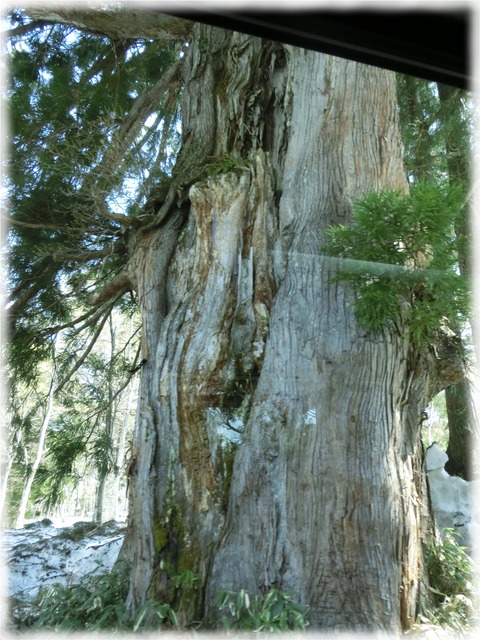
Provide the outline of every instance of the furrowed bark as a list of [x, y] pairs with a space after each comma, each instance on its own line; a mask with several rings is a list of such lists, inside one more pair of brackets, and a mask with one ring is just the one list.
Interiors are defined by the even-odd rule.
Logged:
[[353, 299], [338, 285], [330, 283], [335, 273], [320, 255], [322, 230], [330, 224], [348, 221], [352, 199], [369, 190], [385, 187], [405, 188], [394, 106], [393, 77], [387, 73], [332, 58], [294, 51], [291, 130], [285, 166], [293, 169], [283, 175], [283, 191], [278, 214], [282, 246], [289, 250], [285, 272], [273, 305], [266, 354], [241, 448], [235, 458], [225, 535], [215, 556], [206, 599], [213, 614], [215, 595], [220, 588], [245, 589], [253, 593], [275, 586], [294, 590], [310, 607], [313, 627], [348, 629], [387, 628], [409, 624], [415, 613], [417, 579], [420, 566], [418, 512], [409, 494], [415, 495], [412, 479], [417, 440], [405, 434], [407, 398], [402, 396], [408, 377], [407, 363], [408, 342], [401, 336], [384, 335], [369, 341], [353, 321]]
[[[218, 615], [216, 597], [219, 589], [245, 589], [255, 596], [273, 587], [292, 590], [308, 605], [313, 629], [408, 629], [415, 617], [423, 571], [421, 547], [424, 489], [419, 442], [420, 415], [445, 375], [458, 376], [455, 367], [442, 368], [440, 351], [417, 352], [409, 339], [408, 318], [400, 319], [397, 327], [369, 336], [355, 324], [353, 294], [334, 281], [334, 263], [321, 255], [322, 234], [329, 225], [350, 222], [352, 200], [374, 189], [407, 189], [396, 111], [394, 75], [389, 72], [196, 24], [184, 66], [182, 147], [170, 190], [158, 215], [163, 224], [134, 232], [129, 273], [142, 306], [145, 348], [130, 487], [130, 512], [124, 555], [133, 563], [127, 608], [131, 617], [148, 597], [171, 603], [186, 623], [201, 619], [213, 624]], [[174, 577], [190, 569], [199, 577], [195, 591], [176, 585]], [[176, 225], [175, 203], [187, 218], [183, 227]]]

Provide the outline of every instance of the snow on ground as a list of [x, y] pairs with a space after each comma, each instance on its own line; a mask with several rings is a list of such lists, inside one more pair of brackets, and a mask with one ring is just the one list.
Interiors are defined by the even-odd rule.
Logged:
[[90, 522], [78, 522], [70, 526], [58, 528], [48, 519], [26, 525], [23, 529], [4, 530], [2, 544], [5, 550], [9, 577], [8, 584], [8, 595], [24, 602], [31, 600], [37, 593], [40, 587], [47, 586], [55, 583], [65, 585], [78, 583], [86, 575], [101, 575], [111, 570], [117, 558], [123, 541], [125, 529], [124, 524], [112, 521], [99, 526]]

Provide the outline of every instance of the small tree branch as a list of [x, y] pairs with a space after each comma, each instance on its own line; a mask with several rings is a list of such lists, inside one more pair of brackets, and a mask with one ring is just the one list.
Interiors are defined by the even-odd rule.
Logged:
[[107, 207], [103, 198], [98, 193], [94, 193], [95, 200], [95, 204], [98, 208], [101, 215], [106, 218], [112, 221], [117, 222], [127, 227], [132, 224], [132, 219], [124, 214], [117, 214], [109, 211]]
[[43, 20], [35, 20], [25, 25], [19, 26], [15, 28], [3, 31], [2, 34], [4, 38], [8, 38], [25, 35], [25, 34], [38, 28], [41, 28], [47, 25], [45, 23]]
[[167, 70], [151, 89], [140, 95], [135, 101], [120, 127], [115, 131], [110, 145], [102, 161], [92, 173], [96, 176], [101, 176], [103, 180], [114, 172], [117, 172], [125, 157], [127, 149], [134, 143], [147, 118], [159, 108], [160, 97], [175, 88], [173, 95], [177, 96], [179, 88], [179, 78], [183, 60], [181, 59]]
[[164, 14], [157, 10], [143, 10], [138, 8], [138, 3], [124, 3], [120, 9], [66, 7], [65, 5], [51, 6], [34, 6], [26, 8], [28, 13], [35, 21], [67, 24], [83, 31], [106, 36], [113, 39], [154, 39], [165, 45], [175, 39], [187, 38], [193, 26], [192, 21]]
[[109, 257], [114, 254], [120, 254], [124, 252], [125, 248], [123, 241], [119, 239], [119, 241], [114, 242], [112, 246], [108, 246], [98, 250], [85, 251], [84, 253], [68, 252], [60, 252], [56, 253], [51, 256], [52, 259], [59, 262], [72, 261], [80, 263], [84, 263]]
[[8, 225], [13, 225], [27, 228], [36, 229], [55, 230], [53, 231], [67, 230], [67, 228], [56, 225], [51, 225], [43, 223], [36, 223], [20, 221], [12, 217], [6, 216], [2, 216], [0, 220]]
[[[96, 322], [106, 311], [110, 306], [110, 304], [91, 308], [88, 312], [76, 318], [69, 322], [59, 325], [52, 326], [42, 330], [41, 335], [52, 335], [68, 328], [75, 328], [75, 334], [78, 334], [82, 331]], [[84, 323], [81, 326], [75, 327], [80, 323]]]

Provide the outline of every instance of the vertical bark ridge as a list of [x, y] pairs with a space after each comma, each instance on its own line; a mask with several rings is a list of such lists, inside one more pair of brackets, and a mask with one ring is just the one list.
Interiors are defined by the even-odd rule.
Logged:
[[[163, 244], [150, 239], [141, 250], [136, 250], [137, 260], [132, 266], [144, 314], [144, 326], [149, 330], [147, 348], [151, 356], [143, 369], [149, 372], [142, 387], [135, 440], [140, 442], [142, 474], [136, 473], [132, 486], [130, 526], [135, 527], [135, 513], [142, 531], [149, 531], [143, 545], [138, 541], [135, 553], [146, 560], [137, 562], [132, 573], [129, 605], [132, 609], [148, 597], [172, 600], [187, 621], [199, 617], [203, 590], [184, 597], [179, 593], [172, 595], [172, 577], [188, 569], [199, 575], [199, 584], [205, 584], [213, 547], [223, 525], [224, 473], [218, 454], [219, 438], [208, 422], [212, 408], [223, 406], [225, 388], [235, 381], [237, 361], [246, 375], [262, 362], [274, 284], [268, 250], [275, 237], [265, 233], [277, 226], [272, 219], [273, 170], [266, 155], [259, 151], [251, 154], [244, 168], [209, 178], [192, 186], [189, 196], [191, 204], [190, 222], [178, 250], [187, 263], [152, 255]], [[165, 294], [165, 270], [155, 275], [150, 271], [159, 261], [169, 269], [169, 283]], [[141, 288], [146, 273], [149, 285]], [[178, 291], [174, 283], [182, 281]], [[150, 476], [144, 472], [148, 465]]]
[[132, 455], [130, 463], [128, 532], [121, 557], [129, 562], [135, 561], [130, 580], [130, 587], [126, 603], [127, 610], [131, 615], [143, 604], [151, 587], [155, 564], [155, 545], [154, 520], [155, 506], [154, 491], [157, 475], [155, 464], [157, 445], [157, 426], [158, 416], [154, 409], [157, 403], [157, 392], [152, 386], [156, 364], [157, 349], [162, 325], [168, 310], [166, 282], [168, 268], [179, 232], [178, 221], [172, 218], [153, 233], [144, 234], [140, 231], [130, 239], [132, 257], [129, 264], [130, 279], [137, 293], [142, 315], [142, 354], [144, 362], [142, 369]]
[[232, 489], [224, 535], [214, 560], [206, 598], [213, 610], [215, 592], [221, 587], [258, 591], [276, 585], [293, 590], [311, 607], [310, 617], [313, 627], [343, 629], [397, 628], [402, 624], [408, 626], [416, 596], [418, 560], [413, 552], [415, 540], [406, 531], [418, 527], [416, 507], [409, 494], [396, 503], [394, 498], [407, 492], [415, 498], [410, 459], [397, 460], [396, 446], [404, 414], [399, 402], [386, 411], [391, 398], [404, 384], [404, 347], [400, 336], [387, 334], [368, 341], [353, 320], [353, 297], [330, 279], [334, 276], [320, 256], [322, 230], [330, 224], [348, 221], [352, 200], [368, 190], [384, 188], [406, 188], [395, 108], [393, 74], [345, 61], [297, 50], [292, 57], [293, 107], [279, 212], [281, 238], [287, 257], [285, 273], [273, 303], [266, 353], [242, 447], [234, 461]]

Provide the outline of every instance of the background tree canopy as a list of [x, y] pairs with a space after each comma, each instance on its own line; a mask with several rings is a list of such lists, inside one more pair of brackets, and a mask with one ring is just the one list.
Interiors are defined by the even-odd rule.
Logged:
[[125, 234], [137, 217], [149, 211], [146, 204], [153, 188], [170, 172], [178, 139], [178, 86], [164, 82], [165, 74], [173, 76], [172, 63], [180, 61], [180, 45], [171, 44], [161, 49], [153, 41], [119, 40], [95, 36], [61, 25], [44, 24], [27, 28], [28, 21], [21, 12], [13, 12], [9, 19], [21, 35], [11, 38], [9, 46], [10, 86], [8, 90], [11, 127], [11, 145], [7, 173], [11, 212], [8, 242], [9, 260], [9, 297], [8, 316], [11, 330], [12, 360], [16, 375], [33, 376], [38, 362], [50, 353], [52, 335], [66, 326], [75, 327], [79, 333], [103, 323], [124, 291], [116, 291], [113, 298], [107, 294], [95, 301], [95, 293], [116, 277], [125, 262]]
[[[14, 402], [11, 408], [17, 441], [12, 458], [20, 462], [21, 474], [25, 474], [38, 443], [39, 417], [47, 402], [48, 388], [44, 382], [50, 362], [56, 361], [52, 391], [63, 410], [56, 422], [65, 426], [49, 431], [47, 445], [51, 464], [40, 467], [36, 482], [47, 507], [62, 499], [61, 485], [72, 475], [72, 463], [87, 451], [95, 423], [113, 400], [98, 395], [103, 386], [96, 384], [97, 396], [85, 392], [85, 379], [93, 375], [92, 358], [104, 358], [95, 346], [116, 311], [116, 322], [135, 314], [136, 304], [133, 294], [125, 296], [127, 288], [115, 279], [125, 266], [128, 231], [135, 221], [154, 212], [153, 206], [171, 172], [179, 139], [178, 82], [171, 81], [182, 54], [183, 42], [172, 42], [161, 48], [151, 39], [113, 39], [62, 25], [31, 21], [22, 11], [12, 11], [9, 18], [12, 28], [8, 46], [9, 84], [7, 91], [10, 125], [10, 144], [5, 176], [9, 199], [9, 217], [2, 220], [9, 225], [6, 247], [8, 254], [8, 298], [6, 316], [9, 331], [8, 380]], [[111, 396], [124, 389], [140, 362], [138, 320], [112, 354], [116, 378]], [[36, 399], [26, 407], [23, 400], [35, 389]], [[76, 411], [83, 418], [74, 426]], [[78, 379], [78, 371], [83, 369], [83, 381]], [[98, 443], [98, 451], [109, 452]], [[25, 458], [26, 447], [33, 452]]]

